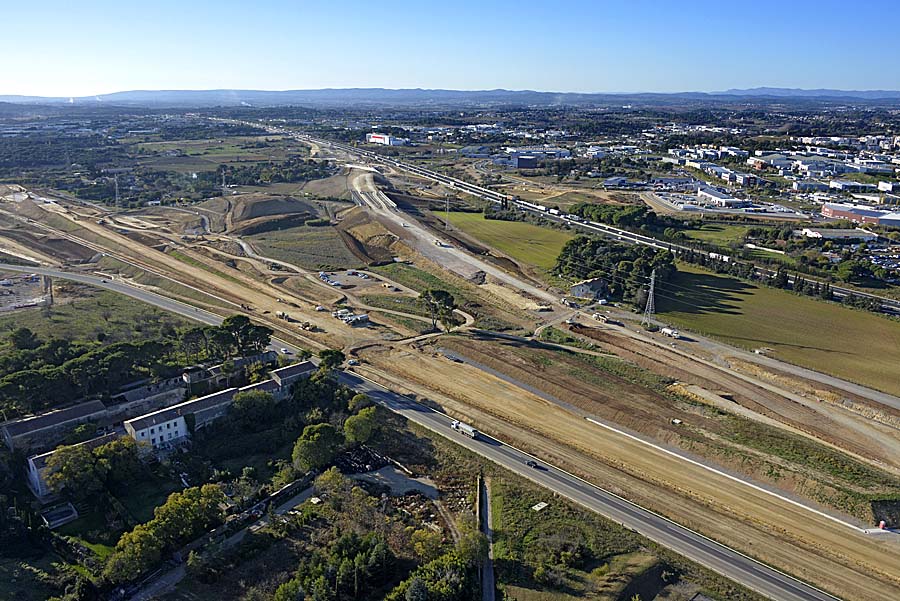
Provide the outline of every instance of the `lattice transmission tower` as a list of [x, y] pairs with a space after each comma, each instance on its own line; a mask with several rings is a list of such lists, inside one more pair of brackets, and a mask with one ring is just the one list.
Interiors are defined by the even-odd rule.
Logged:
[[646, 326], [652, 324], [652, 318], [655, 312], [655, 305], [654, 301], [655, 291], [655, 277], [656, 271], [654, 268], [651, 273], [650, 283], [646, 305], [641, 324], [642, 326]]

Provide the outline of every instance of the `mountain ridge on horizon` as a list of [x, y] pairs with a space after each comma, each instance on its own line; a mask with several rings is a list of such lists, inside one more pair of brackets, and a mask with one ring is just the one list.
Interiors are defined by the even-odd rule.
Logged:
[[487, 90], [459, 90], [416, 88], [361, 88], [357, 87], [284, 90], [223, 89], [191, 90], [130, 90], [92, 96], [73, 97], [22, 95], [0, 95], [0, 102], [19, 104], [42, 104], [160, 106], [271, 106], [297, 104], [330, 105], [353, 103], [372, 105], [414, 103], [427, 105], [462, 104], [588, 105], [593, 103], [625, 101], [629, 99], [684, 100], [732, 100], [744, 98], [819, 100], [900, 101], [900, 90], [855, 90], [761, 87], [710, 92], [554, 92], [548, 91], [495, 89]]

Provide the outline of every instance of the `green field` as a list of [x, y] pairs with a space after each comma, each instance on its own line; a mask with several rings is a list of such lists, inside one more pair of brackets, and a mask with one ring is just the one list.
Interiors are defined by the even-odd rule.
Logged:
[[28, 327], [42, 339], [61, 338], [72, 340], [93, 340], [101, 333], [105, 334], [105, 343], [126, 342], [138, 339], [158, 337], [165, 330], [188, 326], [190, 321], [120, 294], [100, 290], [86, 285], [69, 283], [62, 280], [54, 280], [54, 291], [59, 302], [48, 309], [44, 308], [29, 308], [5, 314], [0, 318], [0, 353], [7, 348], [7, 334], [16, 328]]
[[516, 260], [549, 270], [554, 267], [556, 259], [565, 243], [573, 237], [568, 233], [527, 223], [485, 219], [481, 213], [454, 212], [449, 214], [449, 220], [456, 227], [487, 245], [495, 248]]
[[744, 237], [750, 226], [739, 225], [709, 224], [705, 224], [699, 228], [695, 229], [684, 230], [684, 234], [689, 238], [709, 244], [720, 246], [727, 246], [733, 243], [742, 244]]
[[805, 367], [895, 394], [900, 394], [900, 380], [896, 376], [896, 367], [900, 361], [900, 323], [880, 316], [741, 281], [729, 276], [716, 274], [681, 264], [675, 280], [659, 285], [656, 305], [661, 318], [679, 327], [701, 333], [747, 349], [770, 348], [772, 356]]

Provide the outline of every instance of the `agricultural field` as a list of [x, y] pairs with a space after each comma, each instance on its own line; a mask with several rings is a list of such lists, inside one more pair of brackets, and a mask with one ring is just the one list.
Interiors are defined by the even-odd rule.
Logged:
[[782, 360], [895, 394], [900, 394], [900, 383], [894, 374], [900, 358], [900, 322], [860, 310], [855, 310], [742, 281], [730, 276], [715, 274], [695, 267], [682, 264], [673, 280], [660, 286], [657, 297], [657, 309], [661, 318], [679, 327], [713, 337], [745, 349], [768, 348], [770, 355]]
[[451, 224], [485, 244], [495, 248], [516, 260], [548, 270], [552, 269], [564, 244], [573, 237], [571, 234], [558, 230], [542, 227], [528, 223], [485, 219], [481, 213], [470, 213], [457, 212], [448, 214]]
[[362, 267], [360, 260], [350, 252], [335, 229], [327, 226], [299, 226], [267, 232], [247, 236], [261, 255], [289, 262], [309, 270], [331, 270]]

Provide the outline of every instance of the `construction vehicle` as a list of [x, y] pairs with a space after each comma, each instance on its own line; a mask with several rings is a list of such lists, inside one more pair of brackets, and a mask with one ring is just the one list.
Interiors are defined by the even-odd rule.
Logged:
[[680, 335], [679, 331], [673, 328], [667, 327], [663, 327], [659, 332], [664, 335], [675, 339], [679, 339]]
[[592, 318], [603, 323], [607, 323], [609, 321], [609, 317], [607, 315], [600, 313], [593, 313]]

